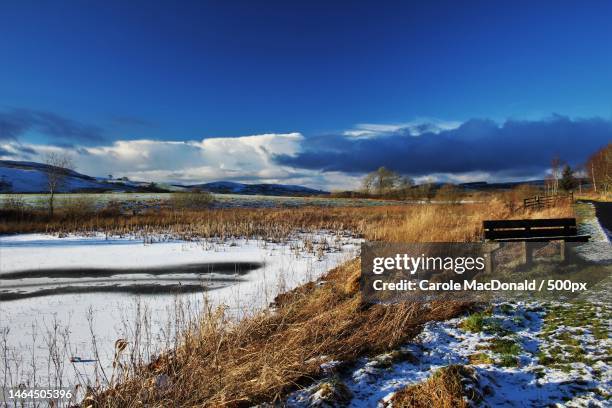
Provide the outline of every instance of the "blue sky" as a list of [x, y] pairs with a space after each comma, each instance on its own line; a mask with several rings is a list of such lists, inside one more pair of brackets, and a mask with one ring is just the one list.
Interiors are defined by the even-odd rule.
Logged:
[[[288, 181], [335, 187], [349, 185], [372, 166], [386, 165], [384, 149], [367, 166], [316, 162], [311, 157], [321, 152], [332, 161], [340, 157], [326, 154], [342, 148], [347, 157], [363, 148], [363, 139], [382, 138], [372, 145], [394, 151], [392, 141], [422, 161], [429, 156], [411, 150], [414, 137], [423, 134], [441, 143], [437, 135], [471, 138], [466, 132], [444, 133], [476, 120], [496, 122], [497, 132], [489, 128], [487, 147], [504, 151], [512, 128], [503, 124], [525, 121], [555, 132], [542, 136], [541, 144], [554, 140], [559, 124], [567, 124], [586, 145], [584, 151], [573, 152], [571, 135], [565, 147], [547, 150], [520, 169], [490, 168], [467, 162], [454, 167], [398, 167], [414, 176], [468, 179], [481, 177], [506, 178], [541, 175], [550, 159], [545, 155], [558, 154], [570, 163], [579, 163], [588, 149], [609, 141], [607, 124], [612, 118], [612, 2], [543, 1], [481, 2], [337, 1], [239, 1], [127, 1], [8, 1], [3, 2], [0, 14], [0, 126], [0, 157], [35, 159], [28, 149], [41, 153], [58, 147], [72, 151], [81, 170], [107, 175], [109, 166], [132, 176], [179, 180], [219, 178], [242, 180]], [[159, 150], [156, 164], [133, 155], [147, 145]], [[178, 168], [174, 162], [184, 154], [190, 157], [188, 167]], [[177, 152], [174, 142], [182, 142], [196, 152]], [[92, 158], [111, 152], [118, 158], [116, 162]], [[413, 130], [418, 124], [433, 124], [432, 131]], [[272, 142], [242, 138], [266, 134]], [[584, 136], [582, 126], [599, 131]], [[453, 154], [443, 145], [435, 152]], [[590, 120], [606, 122], [596, 127]], [[203, 152], [204, 139], [211, 139]]]

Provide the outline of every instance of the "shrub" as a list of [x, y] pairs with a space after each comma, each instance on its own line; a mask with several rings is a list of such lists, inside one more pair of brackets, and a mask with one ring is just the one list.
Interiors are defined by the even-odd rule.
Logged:
[[22, 197], [18, 195], [8, 194], [3, 196], [2, 205], [2, 209], [6, 211], [17, 212], [23, 213], [26, 207], [26, 204]]
[[451, 184], [445, 184], [438, 190], [435, 196], [435, 200], [443, 202], [450, 204], [459, 204], [462, 198], [462, 191], [457, 187]]
[[67, 196], [60, 204], [60, 208], [62, 213], [67, 216], [73, 218], [78, 218], [96, 213], [96, 200], [94, 196], [84, 194], [80, 194], [75, 196]]
[[123, 206], [121, 202], [117, 200], [113, 199], [107, 202], [99, 212], [99, 215], [107, 217], [115, 217], [121, 215], [123, 212]]
[[533, 185], [527, 184], [521, 184], [503, 194], [503, 200], [506, 206], [512, 211], [522, 208], [523, 204], [525, 198], [528, 198], [543, 194], [543, 191], [539, 188]]
[[0, 208], [2, 213], [2, 217], [6, 219], [23, 219], [25, 214], [28, 210], [27, 206], [25, 202], [21, 196], [17, 195], [7, 194], [8, 195], [3, 195], [3, 197]]
[[208, 208], [214, 201], [214, 197], [210, 192], [193, 190], [195, 191], [183, 192], [177, 192], [173, 193], [170, 199], [170, 206], [175, 210]]

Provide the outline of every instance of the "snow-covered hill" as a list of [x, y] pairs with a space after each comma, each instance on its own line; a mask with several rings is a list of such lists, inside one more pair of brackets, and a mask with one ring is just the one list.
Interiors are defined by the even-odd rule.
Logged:
[[[112, 179], [88, 176], [69, 169], [64, 169], [66, 176], [64, 185], [60, 188], [58, 192], [161, 192], [178, 191], [196, 188], [218, 194], [233, 194], [283, 196], [306, 196], [327, 194], [326, 192], [296, 185], [270, 184], [247, 184], [225, 181], [221, 181], [201, 184], [187, 185], [177, 184], [173, 185], [147, 182], [138, 182], [125, 179]], [[43, 193], [48, 191], [47, 180], [48, 165], [34, 162], [0, 160], [0, 193]]]
[[[49, 165], [33, 162], [10, 161], [0, 160], [0, 192], [27, 193], [38, 193], [47, 191], [47, 173]], [[102, 191], [136, 191], [137, 187], [121, 182], [114, 182], [85, 175], [69, 169], [65, 169], [65, 183], [60, 187], [59, 192]]]
[[197, 188], [214, 193], [223, 194], [267, 195], [272, 196], [294, 196], [317, 195], [323, 195], [328, 194], [327, 192], [296, 185], [274, 184], [247, 184], [225, 181], [215, 182], [185, 186], [189, 188]]

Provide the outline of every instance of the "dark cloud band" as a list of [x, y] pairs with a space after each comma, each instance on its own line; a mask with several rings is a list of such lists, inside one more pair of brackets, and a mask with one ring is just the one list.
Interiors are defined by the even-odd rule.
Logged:
[[284, 155], [274, 157], [277, 163], [297, 168], [354, 173], [368, 172], [383, 166], [405, 174], [417, 176], [439, 173], [465, 173], [478, 171], [520, 175], [535, 174], [548, 167], [552, 158], [557, 156], [573, 165], [583, 163], [589, 155], [612, 139], [612, 122], [601, 118], [585, 119], [572, 119], [558, 115], [544, 120], [532, 121], [510, 120], [500, 125], [490, 120], [471, 119], [455, 129], [436, 132], [426, 132], [416, 136], [406, 129], [372, 138], [358, 138], [342, 135], [326, 135], [305, 140], [302, 152], [294, 156]]

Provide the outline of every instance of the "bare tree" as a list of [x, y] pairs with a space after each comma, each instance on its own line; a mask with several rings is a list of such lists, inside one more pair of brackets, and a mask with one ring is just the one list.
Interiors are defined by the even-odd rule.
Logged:
[[559, 180], [561, 177], [561, 167], [562, 163], [559, 157], [555, 156], [551, 161], [551, 165], [552, 187], [552, 194], [555, 195], [558, 193], [559, 187]]
[[365, 192], [381, 195], [387, 194], [393, 191], [411, 186], [413, 182], [410, 178], [401, 176], [401, 175], [384, 167], [380, 167], [380, 168], [366, 175], [362, 182], [362, 187]]
[[74, 167], [71, 159], [67, 154], [50, 153], [45, 156], [44, 161], [46, 165], [45, 172], [47, 180], [47, 186], [49, 195], [48, 208], [50, 217], [52, 216], [54, 211], [54, 202], [55, 194], [65, 185], [68, 172]]
[[599, 191], [605, 194], [608, 192], [612, 183], [612, 143], [610, 143], [606, 146], [605, 146], [592, 155], [587, 162], [586, 167], [593, 184], [594, 193]]

